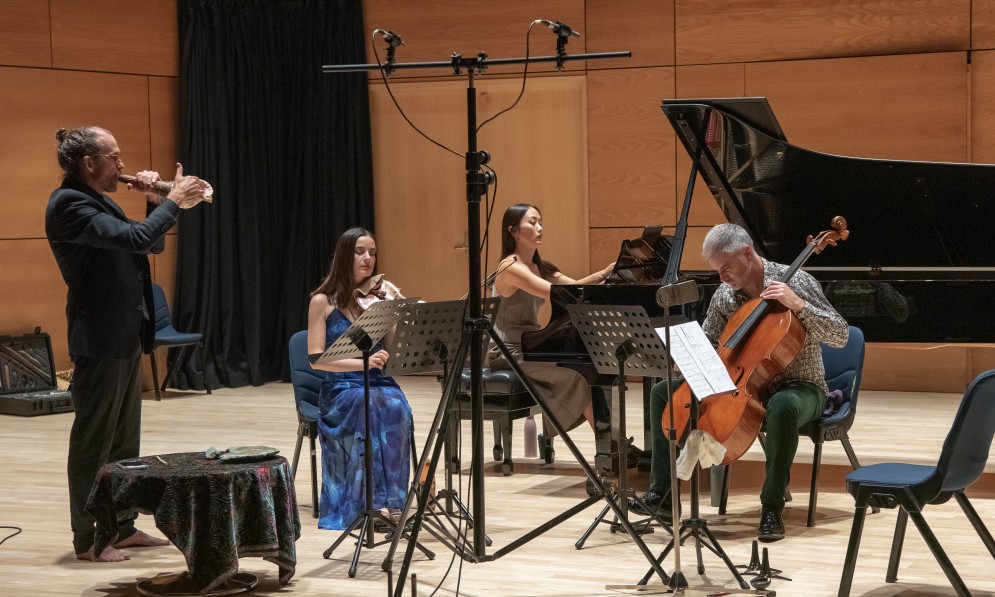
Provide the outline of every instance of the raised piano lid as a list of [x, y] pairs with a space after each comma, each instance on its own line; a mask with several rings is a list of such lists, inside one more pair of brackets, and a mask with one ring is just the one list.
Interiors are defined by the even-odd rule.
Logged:
[[[822, 280], [832, 301], [851, 322], [864, 328], [870, 341], [995, 341], [995, 250], [992, 239], [995, 228], [995, 165], [899, 161], [839, 156], [811, 151], [789, 144], [765, 98], [665, 99], [661, 107], [692, 159], [702, 138], [700, 173], [728, 220], [746, 227], [765, 258], [788, 264], [799, 254], [807, 236], [825, 230], [835, 215], [845, 216], [851, 231], [850, 239], [813, 257], [805, 268]], [[936, 314], [926, 303], [935, 303]]]

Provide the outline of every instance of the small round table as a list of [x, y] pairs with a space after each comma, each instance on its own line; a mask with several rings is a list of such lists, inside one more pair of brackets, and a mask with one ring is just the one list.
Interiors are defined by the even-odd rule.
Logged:
[[117, 463], [108, 463], [100, 469], [86, 509], [96, 520], [95, 555], [118, 540], [118, 521], [132, 518], [134, 511], [153, 515], [157, 527], [184, 555], [188, 569], [174, 578], [167, 576], [140, 582], [137, 590], [144, 595], [228, 595], [254, 588], [257, 582], [253, 575], [238, 572], [238, 558], [249, 556], [261, 557], [279, 566], [279, 584], [286, 585], [294, 574], [296, 563], [295, 541], [300, 537], [300, 523], [290, 466], [286, 459], [278, 456], [250, 462], [223, 462], [198, 452], [142, 457], [147, 468], [139, 470], [121, 468]]

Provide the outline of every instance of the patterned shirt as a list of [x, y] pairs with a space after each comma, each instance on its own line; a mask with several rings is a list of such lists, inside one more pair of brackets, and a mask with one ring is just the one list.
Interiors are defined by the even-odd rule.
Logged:
[[[772, 380], [768, 390], [772, 393], [789, 381], [805, 381], [813, 383], [828, 393], [820, 345], [824, 343], [834, 348], [844, 347], [848, 339], [849, 325], [828, 302], [818, 281], [805, 271], [798, 270], [788, 282], [788, 286], [801, 298], [805, 300], [806, 305], [797, 315], [807, 330], [804, 343], [798, 356], [781, 375]], [[728, 320], [739, 307], [750, 299], [741, 291], [734, 291], [728, 284], [722, 283], [712, 297], [702, 328], [709, 339], [716, 346]], [[762, 259], [764, 270], [764, 287], [780, 279], [789, 267]]]

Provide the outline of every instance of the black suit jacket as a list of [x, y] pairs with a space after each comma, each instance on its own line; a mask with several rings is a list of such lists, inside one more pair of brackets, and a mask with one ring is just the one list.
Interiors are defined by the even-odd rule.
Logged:
[[159, 207], [150, 205], [145, 222], [129, 220], [116, 203], [79, 182], [67, 181], [50, 196], [46, 214], [46, 235], [68, 288], [67, 301], [69, 355], [124, 359], [135, 355], [136, 341], [140, 339], [143, 352], [151, 352], [154, 336], [154, 310], [148, 253], [160, 253], [164, 247], [164, 234], [178, 220], [179, 208], [175, 202], [164, 200]]

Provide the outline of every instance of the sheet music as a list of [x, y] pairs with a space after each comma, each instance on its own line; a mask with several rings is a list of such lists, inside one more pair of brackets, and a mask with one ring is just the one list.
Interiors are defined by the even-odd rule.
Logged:
[[[694, 394], [700, 400], [716, 394], [732, 391], [736, 388], [723, 362], [697, 322], [690, 322], [670, 327], [671, 345], [671, 356]], [[655, 328], [661, 339], [666, 345], [665, 328]]]

